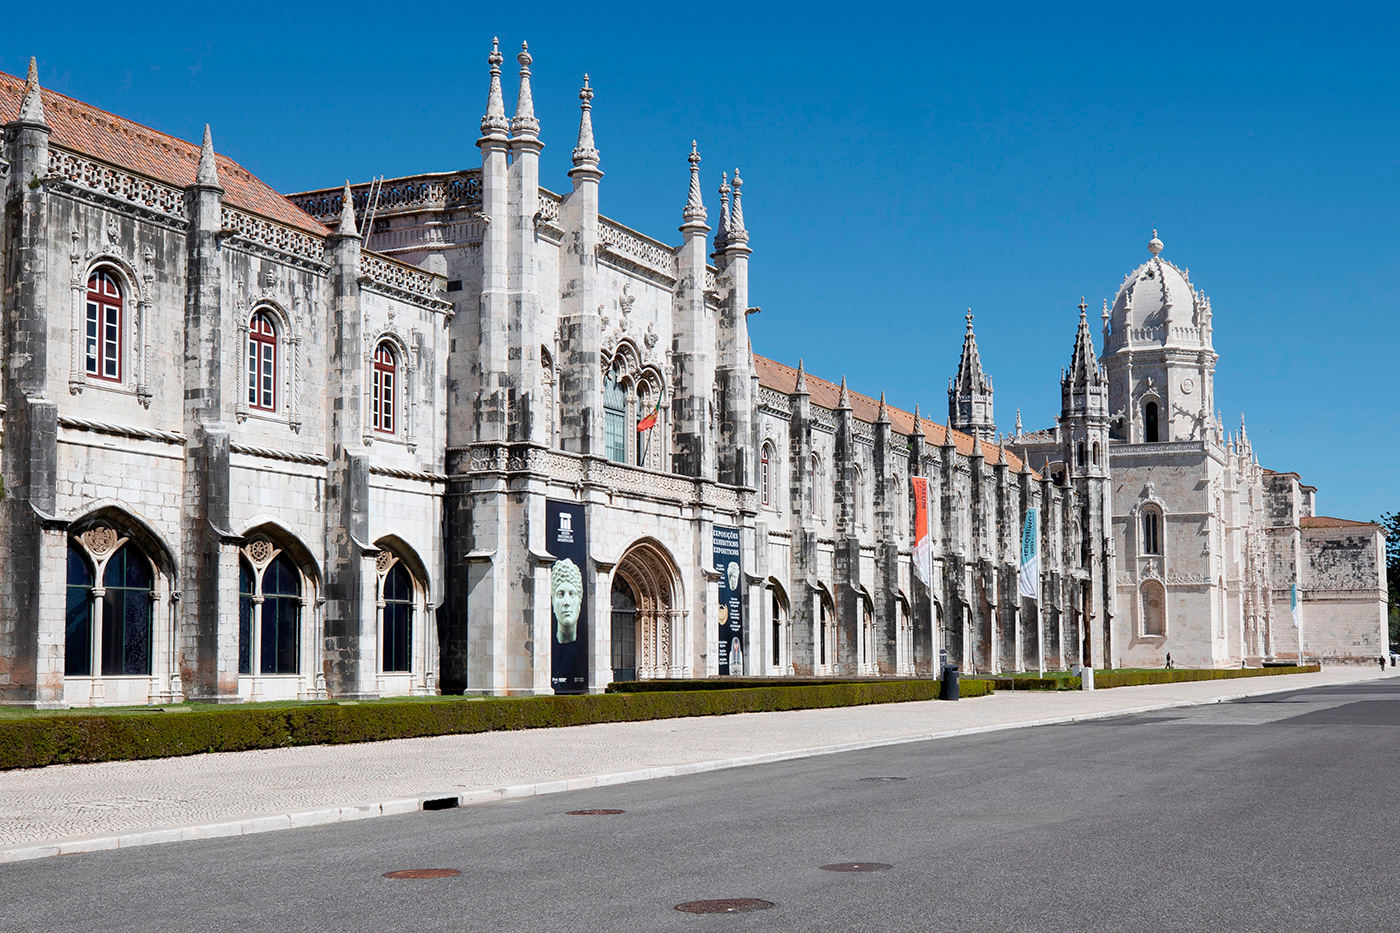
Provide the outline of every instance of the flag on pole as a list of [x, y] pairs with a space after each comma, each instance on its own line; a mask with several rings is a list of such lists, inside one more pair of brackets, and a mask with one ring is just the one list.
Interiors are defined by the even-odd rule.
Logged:
[[[639, 465], [646, 466], [650, 449], [650, 437], [648, 433], [657, 425], [662, 396], [662, 391], [658, 390], [655, 403], [651, 411], [638, 421], [636, 429], [641, 453]], [[641, 436], [647, 434], [646, 438]]]
[[1039, 588], [1039, 563], [1037, 510], [1029, 507], [1026, 512], [1021, 547], [1021, 560], [1018, 581], [1018, 593], [1021, 597], [1038, 600]]
[[1291, 613], [1293, 626], [1297, 629], [1300, 625], [1300, 603], [1298, 589], [1298, 585], [1294, 583], [1291, 590]]
[[928, 478], [915, 476], [911, 480], [913, 487], [914, 527], [913, 567], [920, 580], [927, 586], [931, 586], [932, 564], [931, 537], [929, 533]]

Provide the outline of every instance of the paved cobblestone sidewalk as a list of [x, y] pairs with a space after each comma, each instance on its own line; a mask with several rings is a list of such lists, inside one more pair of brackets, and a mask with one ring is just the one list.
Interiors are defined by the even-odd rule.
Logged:
[[956, 703], [924, 702], [489, 733], [338, 746], [321, 746], [0, 772], [0, 861], [106, 848], [278, 829], [417, 810], [423, 798], [459, 796], [467, 803], [641, 779], [842, 750], [841, 746], [890, 744], [959, 733], [1109, 715], [1322, 685], [1357, 682], [1382, 676], [1380, 670], [1332, 669], [1321, 673], [1080, 692], [1006, 692]]

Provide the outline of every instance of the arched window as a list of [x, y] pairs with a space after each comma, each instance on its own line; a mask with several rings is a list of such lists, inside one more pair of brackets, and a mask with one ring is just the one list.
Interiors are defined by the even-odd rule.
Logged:
[[761, 497], [761, 505], [770, 506], [772, 501], [771, 474], [773, 454], [773, 449], [771, 443], [765, 442], [761, 449], [759, 482]]
[[770, 588], [771, 628], [772, 649], [770, 663], [774, 666], [780, 666], [782, 662], [782, 646], [784, 639], [785, 613], [782, 601], [777, 588]]
[[239, 565], [239, 649], [238, 672], [242, 675], [252, 675], [252, 656], [255, 580], [254, 571], [245, 559], [240, 558]]
[[625, 426], [626, 420], [626, 393], [621, 381], [620, 367], [615, 363], [605, 376], [603, 391], [604, 426], [605, 432], [605, 454], [609, 460], [625, 463], [627, 459]]
[[261, 648], [260, 669], [262, 674], [295, 674], [299, 672], [299, 632], [301, 605], [301, 587], [300, 574], [284, 554], [280, 554], [264, 569], [262, 582], [261, 633]]
[[373, 356], [372, 415], [373, 428], [377, 431], [388, 434], [394, 434], [396, 430], [397, 362], [396, 355], [388, 341], [383, 341], [377, 346]]
[[1144, 582], [1141, 589], [1142, 609], [1142, 631], [1144, 635], [1155, 636], [1166, 636], [1166, 616], [1165, 593], [1162, 583], [1156, 580], [1149, 580]]
[[1153, 506], [1149, 506], [1142, 511], [1142, 530], [1143, 554], [1162, 555], [1162, 519], [1160, 510]]
[[1085, 465], [1085, 446], [1083, 442], [1077, 444], [1077, 466], [1082, 467]]
[[636, 650], [637, 612], [637, 601], [631, 588], [621, 576], [614, 576], [611, 592], [611, 660], [613, 681], [620, 682], [636, 680], [637, 672]]
[[119, 548], [107, 562], [103, 576], [102, 674], [109, 676], [123, 676], [150, 675], [151, 669], [153, 571], [151, 563], [130, 543]]
[[854, 519], [856, 524], [862, 526], [866, 525], [865, 506], [865, 484], [863, 470], [856, 464], [852, 469]]
[[822, 666], [827, 664], [827, 646], [828, 608], [826, 600], [824, 599], [820, 600], [819, 620], [819, 662]]
[[813, 518], [820, 518], [821, 488], [823, 477], [819, 456], [812, 454], [809, 470], [809, 509]]
[[275, 388], [277, 355], [276, 344], [276, 331], [271, 316], [265, 312], [257, 312], [249, 323], [247, 389], [249, 407], [270, 411], [275, 410], [276, 394]]
[[1148, 443], [1155, 443], [1159, 441], [1158, 407], [1156, 402], [1148, 401], [1144, 408], [1144, 441]]
[[644, 383], [638, 388], [636, 412], [637, 419], [635, 432], [636, 436], [636, 462], [638, 466], [657, 466], [650, 462], [654, 438], [658, 431], [660, 416], [660, 394], [654, 391], [649, 383]]
[[123, 295], [118, 279], [109, 269], [97, 269], [91, 275], [88, 282], [85, 331], [85, 374], [104, 380], [120, 381], [122, 377], [121, 369], [123, 314]]
[[1093, 445], [1093, 464], [1097, 466], [1101, 465], [1101, 444], [1096, 441]]
[[383, 580], [383, 602], [382, 670], [386, 672], [407, 672], [411, 670], [411, 646], [414, 588], [412, 579], [402, 561], [397, 561], [389, 569]]
[[93, 572], [87, 560], [75, 545], [69, 542], [67, 553], [67, 585], [65, 647], [65, 676], [90, 676], [92, 670]]

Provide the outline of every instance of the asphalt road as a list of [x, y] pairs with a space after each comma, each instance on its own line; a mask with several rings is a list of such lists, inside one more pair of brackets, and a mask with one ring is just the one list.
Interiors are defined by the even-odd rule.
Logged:
[[[1351, 931], [1400, 929], [1400, 846], [1394, 785], [1400, 773], [1400, 682], [1385, 680], [1092, 723], [1032, 728], [319, 828], [0, 865], [0, 931], [500, 931], [785, 931], [1072, 930]], [[771, 909], [721, 916], [678, 913], [675, 904], [709, 898], [762, 898]], [[389, 880], [383, 872], [418, 868], [458, 868], [460, 876], [429, 880]], [[886, 863], [888, 870], [831, 873], [820, 866], [854, 862]], [[576, 816], [566, 810], [616, 807], [623, 814]]]

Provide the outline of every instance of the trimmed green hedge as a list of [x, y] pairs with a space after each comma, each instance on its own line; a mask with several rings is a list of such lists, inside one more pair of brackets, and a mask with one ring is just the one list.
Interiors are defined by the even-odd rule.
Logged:
[[1320, 664], [1258, 668], [1149, 670], [1143, 671], [1095, 671], [1095, 688], [1109, 688], [1127, 686], [1160, 684], [1289, 674], [1316, 673], [1321, 670]]
[[[480, 699], [444, 698], [440, 701], [386, 702], [194, 711], [178, 715], [76, 715], [0, 720], [0, 770], [53, 764], [128, 760], [318, 744], [340, 744], [416, 737], [766, 711], [838, 707], [935, 699], [938, 694], [938, 681], [911, 681], [755, 687], [742, 689]], [[992, 693], [989, 680], [962, 679], [960, 696], [968, 698]]]
[[754, 678], [734, 677], [712, 677], [701, 679], [668, 679], [614, 682], [607, 686], [606, 693], [629, 693], [743, 689], [754, 688], [813, 686], [846, 684], [910, 683], [910, 678], [870, 677], [856, 678], [782, 677]]
[[1046, 691], [1064, 691], [1079, 690], [1081, 686], [1080, 678], [1071, 676], [1023, 677], [994, 677], [990, 678], [996, 690], [1007, 691], [1033, 690]]

